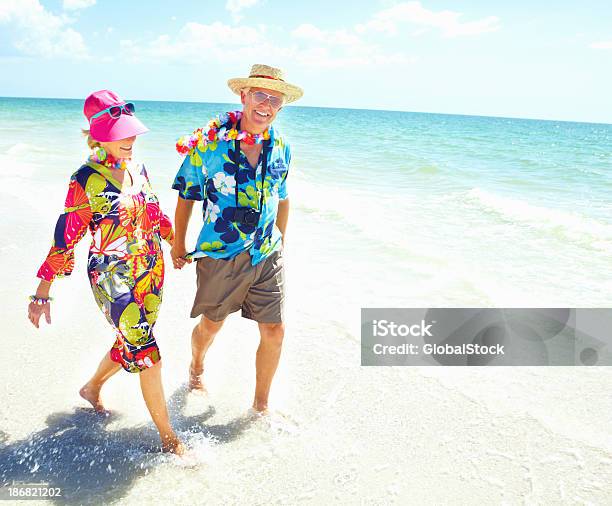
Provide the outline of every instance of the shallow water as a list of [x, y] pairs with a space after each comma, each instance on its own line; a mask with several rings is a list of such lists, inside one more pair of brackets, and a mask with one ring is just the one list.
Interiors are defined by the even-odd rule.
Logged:
[[[278, 413], [271, 422], [247, 416], [254, 388], [255, 324], [236, 317], [229, 319], [207, 356], [208, 398], [188, 395], [185, 390], [192, 322], [188, 317], [196, 281], [193, 269], [167, 270], [164, 300], [156, 330], [164, 362], [164, 383], [174, 424], [192, 449], [192, 460], [186, 464], [155, 452], [156, 436], [140, 395], [137, 377], [120, 372], [106, 387], [105, 400], [115, 414], [103, 419], [88, 412], [76, 393], [114, 341], [92, 298], [85, 272], [87, 238], [78, 247], [74, 276], [54, 284], [53, 324], [36, 331], [25, 318], [26, 296], [36, 287], [35, 273], [49, 246], [55, 221], [62, 208], [68, 178], [85, 154], [79, 101], [0, 99], [0, 143], [3, 283], [0, 289], [0, 316], [5, 325], [0, 366], [0, 479], [47, 482], [65, 488], [65, 501], [76, 504], [165, 502], [221, 504], [424, 503], [610, 503], [612, 451], [609, 422], [612, 409], [610, 368], [364, 368], [360, 366], [359, 321], [361, 307], [519, 306], [610, 307], [612, 242], [609, 196], [612, 126], [472, 117], [289, 107], [280, 114], [279, 125], [293, 143], [293, 163], [289, 184], [292, 208], [286, 251], [288, 284], [287, 335], [271, 401]], [[136, 143], [137, 155], [146, 162], [164, 209], [172, 216], [176, 195], [168, 188], [181, 159], [173, 151], [174, 140], [230, 105], [137, 102], [140, 117], [152, 130]], [[198, 234], [195, 219], [189, 235]]]

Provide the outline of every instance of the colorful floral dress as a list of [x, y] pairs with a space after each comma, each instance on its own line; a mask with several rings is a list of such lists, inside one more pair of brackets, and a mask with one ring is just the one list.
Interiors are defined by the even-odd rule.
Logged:
[[133, 164], [128, 169], [134, 181], [130, 189], [121, 191], [122, 185], [112, 176], [112, 172], [103, 165], [89, 161], [73, 174], [70, 181], [64, 212], [57, 221], [53, 244], [37, 275], [41, 279], [51, 282], [57, 277], [70, 275], [74, 265], [74, 247], [89, 229], [93, 237], [88, 256], [88, 275], [96, 302], [115, 331], [116, 339], [110, 353], [111, 359], [130, 372], [139, 372], [153, 365], [160, 360], [160, 353], [153, 334], [153, 329], [161, 302], [164, 276], [164, 267], [161, 239], [172, 242], [173, 232], [169, 218], [161, 211], [158, 200], [153, 192], [144, 166]]

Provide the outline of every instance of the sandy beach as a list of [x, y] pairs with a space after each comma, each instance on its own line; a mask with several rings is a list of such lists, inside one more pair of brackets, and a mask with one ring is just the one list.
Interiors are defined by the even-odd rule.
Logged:
[[[4, 480], [46, 482], [64, 489], [68, 503], [139, 503], [145, 501], [185, 503], [196, 497], [211, 504], [353, 503], [476, 504], [606, 504], [610, 499], [612, 452], [609, 423], [612, 381], [607, 368], [360, 368], [357, 327], [346, 333], [342, 320], [356, 321], [358, 315], [333, 314], [331, 303], [322, 322], [317, 302], [295, 296], [290, 299], [287, 339], [273, 393], [274, 407], [285, 416], [271, 424], [247, 419], [254, 381], [255, 325], [239, 318], [231, 318], [212, 348], [207, 363], [208, 399], [188, 395], [185, 389], [191, 324], [186, 314], [193, 292], [193, 271], [167, 271], [165, 299], [157, 330], [164, 363], [164, 378], [173, 420], [200, 460], [195, 468], [184, 469], [175, 459], [150, 452], [157, 438], [145, 410], [136, 378], [122, 373], [108, 384], [104, 399], [117, 415], [105, 420], [86, 411], [76, 392], [111, 343], [106, 327], [94, 304], [84, 272], [85, 248], [81, 245], [74, 277], [56, 283], [53, 323], [37, 331], [26, 321], [23, 283], [31, 282], [25, 275], [9, 276], [10, 265], [19, 266], [18, 242], [3, 250], [3, 264], [7, 270], [2, 293], [2, 321], [7, 322], [0, 371], [2, 437], [0, 472]], [[295, 281], [296, 272], [312, 269], [297, 238], [287, 248], [290, 294], [300, 291]], [[35, 211], [20, 207], [24, 237], [39, 227]], [[300, 237], [298, 221], [292, 234]]]

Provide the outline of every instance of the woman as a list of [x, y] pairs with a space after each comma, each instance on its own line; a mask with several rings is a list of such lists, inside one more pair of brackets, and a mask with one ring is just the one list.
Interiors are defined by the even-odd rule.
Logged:
[[161, 379], [161, 361], [153, 330], [161, 302], [164, 268], [161, 238], [172, 244], [173, 232], [169, 218], [161, 212], [158, 201], [151, 188], [145, 167], [131, 162], [132, 150], [136, 137], [149, 130], [134, 116], [134, 105], [126, 102], [109, 90], [92, 93], [85, 101], [84, 113], [89, 122], [88, 143], [93, 155], [71, 176], [64, 212], [58, 219], [52, 247], [36, 276], [41, 279], [35, 295], [31, 295], [28, 310], [30, 321], [38, 328], [42, 314], [50, 324], [50, 287], [55, 278], [70, 275], [74, 264], [74, 247], [89, 229], [93, 237], [88, 258], [88, 275], [96, 302], [115, 332], [116, 340], [109, 353], [105, 355], [93, 377], [80, 389], [80, 395], [99, 412], [106, 411], [100, 399], [100, 391], [104, 383], [121, 368], [139, 374], [143, 397], [161, 437], [163, 450], [180, 454], [184, 453], [184, 447], [170, 425]]

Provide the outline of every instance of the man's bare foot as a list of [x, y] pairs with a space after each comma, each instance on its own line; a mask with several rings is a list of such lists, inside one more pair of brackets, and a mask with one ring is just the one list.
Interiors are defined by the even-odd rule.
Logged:
[[251, 407], [248, 411], [248, 415], [251, 420], [264, 424], [261, 426], [276, 433], [296, 434], [299, 430], [299, 423], [295, 421], [292, 417], [288, 416], [277, 410], [271, 410], [267, 408], [258, 411], [255, 407]]
[[92, 387], [88, 382], [79, 391], [80, 396], [91, 404], [94, 410], [98, 413], [105, 414], [109, 412], [105, 408], [100, 398], [100, 389], [96, 389]]
[[189, 390], [202, 395], [206, 395], [208, 392], [203, 382], [203, 368], [197, 369], [190, 365], [189, 374]]
[[172, 453], [181, 456], [185, 454], [186, 450], [184, 443], [174, 434], [170, 436], [162, 437], [162, 451], [165, 453]]
[[260, 415], [265, 415], [269, 413], [268, 405], [267, 402], [265, 403], [255, 401], [253, 404], [252, 409], [254, 412]]

